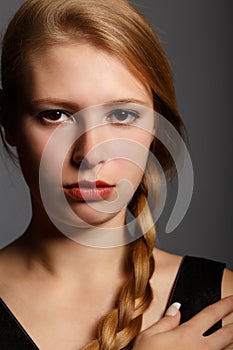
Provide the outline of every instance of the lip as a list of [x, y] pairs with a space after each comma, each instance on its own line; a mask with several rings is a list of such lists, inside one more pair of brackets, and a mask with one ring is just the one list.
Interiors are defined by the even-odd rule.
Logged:
[[111, 194], [115, 187], [114, 185], [111, 185], [103, 181], [99, 180], [95, 181], [90, 181], [84, 180], [77, 183], [72, 184], [64, 187], [64, 193], [70, 197], [76, 200], [83, 201], [99, 201], [105, 199]]

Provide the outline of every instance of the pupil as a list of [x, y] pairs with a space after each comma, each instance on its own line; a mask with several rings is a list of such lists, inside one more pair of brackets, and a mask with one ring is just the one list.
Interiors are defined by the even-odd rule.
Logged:
[[50, 119], [55, 120], [59, 119], [61, 117], [61, 113], [57, 111], [56, 110], [53, 114], [52, 112], [50, 116], [49, 114]]
[[118, 111], [117, 116], [120, 121], [124, 121], [126, 119], [127, 115], [127, 113], [123, 111], [120, 112], [119, 113]]

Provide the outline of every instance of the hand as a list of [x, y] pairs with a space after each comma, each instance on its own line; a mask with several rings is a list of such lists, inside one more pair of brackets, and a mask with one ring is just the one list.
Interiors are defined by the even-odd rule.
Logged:
[[212, 305], [205, 308], [191, 319], [179, 326], [180, 318], [180, 313], [173, 303], [169, 308], [165, 316], [152, 326], [140, 333], [136, 339], [132, 350], [190, 350], [221, 350], [232, 344], [233, 346], [233, 325], [232, 323], [225, 326], [209, 336], [205, 337], [203, 335], [208, 329], [218, 321], [233, 311], [233, 296], [230, 296], [219, 301]]

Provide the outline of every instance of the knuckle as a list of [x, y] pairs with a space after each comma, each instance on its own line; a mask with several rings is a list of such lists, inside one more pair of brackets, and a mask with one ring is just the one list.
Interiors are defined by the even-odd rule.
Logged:
[[149, 328], [144, 331], [143, 331], [142, 335], [143, 339], [148, 339], [148, 338], [153, 336], [155, 334], [159, 333], [159, 326], [156, 325], [156, 327], [153, 327], [153, 326]]
[[177, 321], [172, 317], [164, 317], [161, 323], [160, 329], [161, 328], [163, 328], [165, 330], [169, 329], [175, 324], [176, 324]]
[[[225, 330], [225, 335], [226, 339], [229, 339], [229, 341], [233, 342], [233, 324], [230, 326], [225, 327], [224, 332]], [[233, 345], [232, 343], [232, 347], [233, 349]]]
[[219, 313], [217, 309], [216, 310], [216, 306], [217, 305], [213, 304], [209, 306], [208, 305], [207, 313], [208, 311], [208, 316], [213, 322], [214, 323], [218, 321], [219, 319]]
[[233, 296], [230, 296], [226, 298], [227, 303], [229, 304], [229, 308], [233, 311]]
[[212, 349], [206, 339], [206, 338], [203, 337], [203, 338], [197, 336], [197, 334], [194, 328], [188, 325], [185, 325], [180, 335], [179, 341], [185, 349], [191, 349], [206, 350], [210, 350]]
[[187, 344], [185, 343], [190, 344], [190, 340], [196, 339], [195, 338], [195, 332], [194, 327], [188, 324], [183, 324], [180, 328], [180, 338], [182, 342], [182, 343]]
[[140, 337], [144, 338], [143, 339], [147, 337], [153, 336], [153, 335], [161, 333], [166, 332], [174, 328], [177, 324], [177, 321], [173, 319], [175, 318], [169, 317], [165, 317], [150, 327], [146, 329], [142, 332], [140, 333]]
[[215, 315], [217, 315], [216, 307], [215, 304], [213, 304], [209, 306], [208, 309], [208, 313], [214, 316]]

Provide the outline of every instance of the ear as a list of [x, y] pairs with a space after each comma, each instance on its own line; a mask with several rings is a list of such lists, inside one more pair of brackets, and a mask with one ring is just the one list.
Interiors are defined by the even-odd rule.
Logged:
[[4, 90], [0, 89], [0, 128], [1, 126], [4, 130], [4, 135], [5, 139], [10, 146], [16, 146], [14, 139], [12, 135], [10, 124], [8, 120], [4, 106], [4, 100], [3, 95], [4, 97], [3, 91]]

